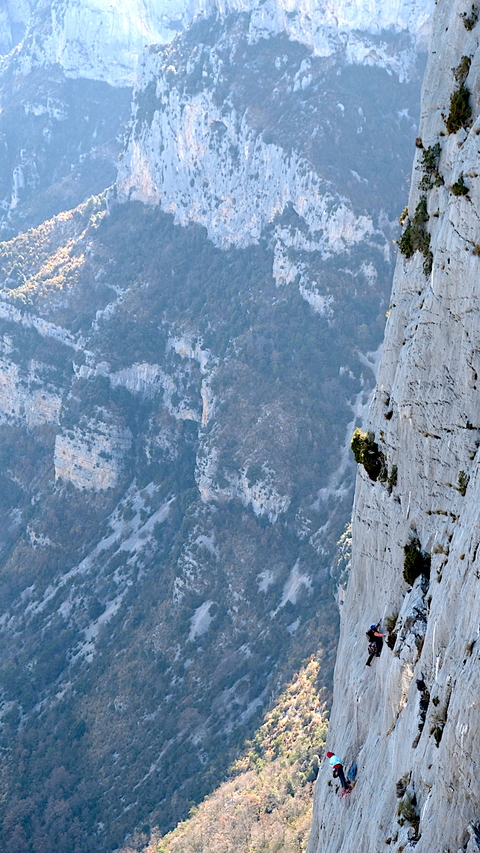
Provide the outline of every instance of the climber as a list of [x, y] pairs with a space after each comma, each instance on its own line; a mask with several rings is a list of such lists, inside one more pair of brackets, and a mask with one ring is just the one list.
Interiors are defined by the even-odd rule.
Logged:
[[369, 640], [369, 644], [368, 648], [369, 656], [366, 662], [366, 666], [370, 666], [374, 657], [379, 657], [381, 653], [383, 645], [383, 638], [387, 635], [382, 633], [378, 630], [380, 626], [380, 621], [376, 624], [372, 624], [366, 634], [366, 635]]
[[329, 763], [332, 768], [334, 777], [336, 778], [338, 777], [341, 783], [342, 787], [345, 792], [349, 792], [352, 788], [351, 784], [346, 780], [344, 773], [342, 760], [338, 756], [331, 752], [327, 752], [325, 757], [329, 758]]

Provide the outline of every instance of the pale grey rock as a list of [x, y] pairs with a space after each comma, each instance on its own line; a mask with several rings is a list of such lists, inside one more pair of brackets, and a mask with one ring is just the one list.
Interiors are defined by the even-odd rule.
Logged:
[[9, 359], [0, 358], [0, 423], [7, 424], [24, 423], [30, 428], [46, 424], [54, 424], [58, 423], [62, 403], [61, 392], [45, 385], [41, 370], [42, 366], [30, 361], [28, 368], [25, 372], [14, 362]]
[[117, 424], [105, 423], [92, 419], [82, 428], [75, 426], [69, 430], [65, 430], [56, 435], [54, 455], [55, 475], [56, 480], [62, 479], [71, 482], [76, 488], [97, 491], [107, 489], [116, 485], [122, 470], [123, 458], [131, 445], [132, 437], [130, 430]]
[[[20, 53], [23, 74], [42, 64], [51, 65], [58, 63], [69, 77], [83, 77], [105, 81], [113, 85], [133, 85], [139, 55], [144, 47], [156, 43], [169, 43], [197, 17], [217, 14], [223, 17], [231, 13], [247, 13], [251, 14], [250, 37], [252, 41], [282, 33], [312, 49], [315, 55], [328, 57], [342, 52], [348, 62], [382, 66], [404, 78], [415, 60], [415, 49], [428, 38], [432, 0], [391, 0], [352, 4], [349, 0], [333, 3], [328, 0], [320, 4], [305, 0], [292, 6], [288, 0], [271, 0], [261, 3], [256, 0], [167, 0], [118, 0], [114, 3], [104, 0], [66, 0], [54, 3], [42, 3], [37, 0], [9, 0], [0, 13], [0, 46], [5, 54], [15, 47], [23, 33], [34, 32], [33, 21], [42, 20], [41, 36], [35, 35]], [[399, 51], [391, 51], [388, 35], [392, 33], [404, 33], [410, 35], [410, 44]], [[305, 69], [298, 84], [303, 89], [310, 83]]]
[[[383, 66], [401, 78], [407, 77], [414, 58], [414, 46], [426, 45], [430, 31], [430, 21], [433, 5], [429, 0], [418, 2], [393, 2], [353, 3], [348, 0], [318, 3], [307, 1], [293, 4], [287, 0], [272, 0], [259, 4], [254, 0], [243, 2], [239, 0], [216, 0], [217, 7], [223, 15], [230, 11], [252, 11], [250, 30], [252, 40], [285, 32], [288, 37], [310, 47], [315, 55], [327, 57], [342, 52], [349, 63]], [[414, 39], [411, 47], [394, 53], [388, 46], [387, 32], [410, 33]], [[308, 84], [308, 75], [299, 86], [305, 88]]]
[[54, 3], [43, 3], [38, 0], [21, 0], [15, 5], [10, 1], [0, 20], [0, 41], [5, 53], [17, 44], [15, 24], [21, 24], [31, 39], [19, 44], [20, 66], [24, 74], [41, 65], [60, 65], [68, 76], [102, 80], [115, 86], [132, 85], [140, 52], [149, 44], [170, 42], [203, 8], [202, 0], [194, 3], [189, 0], [165, 0], [160, 4], [150, 0], [118, 0], [114, 4], [104, 0], [66, 0]]
[[31, 9], [37, 0], [6, 0], [0, 11], [0, 54], [5, 55], [12, 49], [23, 34], [30, 21]]
[[24, 327], [34, 329], [41, 335], [45, 337], [50, 337], [73, 349], [79, 349], [78, 345], [70, 333], [64, 328], [26, 311], [22, 312], [10, 302], [0, 298], [0, 319], [4, 319]]
[[[469, 3], [438, 4], [430, 58], [424, 84], [420, 136], [425, 147], [440, 143], [442, 150], [439, 167], [444, 184], [427, 191], [433, 270], [425, 277], [422, 256], [417, 252], [410, 260], [399, 256], [379, 373], [368, 424], [386, 457], [388, 470], [397, 465], [399, 479], [392, 489], [369, 478], [359, 467], [352, 525], [352, 568], [344, 603], [328, 747], [358, 766], [357, 783], [346, 808], [329, 785], [330, 769], [322, 765], [317, 784], [309, 853], [348, 853], [379, 850], [478, 851], [478, 734], [480, 726], [479, 607], [480, 481], [478, 455], [480, 422], [478, 336], [480, 259], [473, 251], [480, 240], [478, 102], [472, 95], [473, 125], [446, 136], [444, 117], [448, 116], [451, 94], [458, 86], [453, 73], [465, 55], [473, 59], [466, 83], [472, 92], [478, 92], [478, 27], [466, 30], [461, 14], [472, 12]], [[366, 669], [366, 630], [371, 622], [398, 614], [396, 644]], [[432, 557], [430, 586], [418, 580], [411, 589], [403, 578], [404, 547], [413, 535]], [[407, 820], [400, 826], [398, 806], [409, 793], [415, 794], [420, 822], [418, 835]], [[421, 170], [414, 168], [408, 209], [413, 213], [421, 195]], [[462, 173], [470, 194], [456, 197], [450, 188]], [[396, 783], [404, 777], [409, 787], [403, 799], [396, 799]], [[418, 150], [415, 165], [419, 166], [422, 152]]]
[[224, 501], [236, 499], [240, 500], [244, 506], [250, 506], [256, 515], [267, 517], [271, 523], [275, 522], [280, 514], [288, 509], [291, 499], [289, 495], [281, 492], [276, 481], [276, 472], [266, 467], [260, 480], [252, 484], [248, 480], [247, 467], [242, 468], [239, 472], [230, 472], [225, 478], [225, 483], [221, 485], [217, 482], [218, 468], [218, 453], [215, 447], [211, 445], [211, 439], [202, 441], [202, 449], [197, 458], [195, 477], [203, 503], [207, 503], [216, 500]]
[[[344, 253], [361, 244], [375, 246], [388, 259], [390, 248], [383, 233], [368, 214], [354, 211], [349, 200], [341, 196], [295, 151], [287, 152], [277, 145], [265, 142], [260, 134], [249, 128], [247, 114], [239, 116], [233, 108], [225, 109], [216, 104], [211, 90], [189, 96], [176, 88], [171, 82], [172, 69], [164, 67], [165, 57], [161, 54], [150, 54], [145, 57], [138, 83], [139, 94], [154, 86], [157, 109], [137, 133], [140, 107], [133, 117], [132, 132], [119, 168], [117, 191], [119, 201], [138, 200], [147, 204], [158, 205], [181, 225], [195, 222], [205, 227], [212, 242], [224, 250], [230, 247], [244, 248], [257, 243], [272, 229], [268, 238], [273, 250], [272, 274], [280, 288], [297, 281], [301, 295], [318, 314], [330, 314], [333, 297], [319, 292], [319, 282], [312, 277], [307, 261], [297, 261], [319, 253], [325, 259]], [[288, 228], [277, 221], [289, 206], [298, 213], [298, 226]], [[367, 270], [366, 278], [377, 275], [373, 268]]]
[[[277, 227], [275, 232], [276, 258], [291, 247], [308, 252], [321, 251], [326, 258], [374, 235], [375, 229], [370, 216], [355, 216], [347, 201], [332, 191], [328, 183], [320, 179], [308, 164], [293, 151], [290, 156], [277, 145], [265, 143], [260, 135], [253, 132], [244, 116], [238, 116], [233, 109], [227, 113], [214, 103], [212, 93], [208, 91], [189, 97], [182, 96], [170, 83], [162, 68], [163, 58], [149, 57], [143, 68], [140, 88], [145, 89], [150, 81], [158, 80], [156, 96], [158, 103], [150, 124], [144, 126], [139, 139], [133, 133], [119, 170], [118, 183], [118, 200], [134, 199], [149, 204], [158, 204], [181, 225], [194, 221], [205, 226], [212, 241], [224, 249], [230, 246], [244, 247], [258, 242], [267, 225], [280, 215], [288, 204], [292, 204], [306, 225], [306, 234], [297, 228], [292, 236], [289, 230]], [[293, 271], [286, 273], [274, 266], [281, 282], [292, 277]], [[218, 124], [225, 128], [221, 136], [211, 132]]]

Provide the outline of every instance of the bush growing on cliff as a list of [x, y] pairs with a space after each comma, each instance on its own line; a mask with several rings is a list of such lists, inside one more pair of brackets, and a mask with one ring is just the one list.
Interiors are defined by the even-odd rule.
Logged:
[[471, 63], [471, 58], [465, 55], [463, 55], [457, 67], [453, 70], [455, 79], [460, 85], [464, 83], [468, 75], [470, 69]]
[[418, 167], [423, 171], [423, 176], [420, 182], [419, 186], [421, 190], [426, 192], [434, 187], [443, 184], [443, 180], [438, 170], [438, 162], [441, 151], [441, 145], [438, 143], [423, 150], [422, 159]]
[[396, 795], [399, 799], [404, 797], [406, 790], [410, 780], [410, 774], [406, 773], [397, 781], [396, 786]]
[[438, 709], [432, 716], [432, 725], [430, 729], [430, 734], [433, 735], [437, 748], [438, 748], [443, 735], [444, 728], [446, 723], [447, 717], [448, 706], [446, 705]]
[[430, 577], [430, 570], [431, 558], [429, 554], [421, 550], [420, 543], [417, 537], [411, 537], [410, 541], [404, 546], [404, 562], [403, 577], [408, 584], [412, 585], [419, 576], [423, 574], [427, 579]]
[[478, 9], [473, 3], [471, 9], [471, 14], [469, 15], [465, 12], [461, 14], [466, 31], [471, 31], [474, 27], [478, 20], [479, 14]]
[[452, 193], [456, 196], [461, 196], [469, 194], [469, 189], [464, 181], [463, 174], [460, 174], [458, 180], [452, 185], [451, 189]]
[[387, 631], [387, 636], [386, 643], [392, 651], [395, 645], [397, 637], [397, 633], [395, 630], [398, 618], [398, 611], [385, 618], [385, 624]]
[[388, 482], [391, 489], [392, 489], [397, 485], [398, 473], [398, 468], [395, 464], [392, 468], [390, 473], [388, 477]]
[[380, 478], [382, 472], [386, 471], [385, 464], [385, 456], [379, 449], [378, 445], [375, 441], [375, 436], [373, 432], [365, 432], [358, 428], [354, 432], [350, 445], [356, 462], [363, 465], [367, 473], [371, 480], [375, 481]]
[[460, 470], [458, 477], [458, 490], [462, 496], [465, 496], [470, 477], [466, 473], [464, 470]]
[[416, 796], [414, 792], [408, 787], [398, 807], [397, 812], [399, 816], [399, 822], [401, 823], [405, 821], [415, 828], [417, 833], [420, 821], [420, 817], [418, 811]]
[[426, 195], [422, 195], [418, 204], [412, 221], [406, 227], [398, 244], [400, 252], [407, 258], [411, 258], [415, 252], [420, 251], [425, 257], [423, 268], [425, 275], [430, 274], [432, 267], [433, 257], [430, 247], [430, 235], [425, 226], [428, 221], [427, 200]]
[[450, 100], [450, 109], [449, 114], [446, 120], [446, 129], [449, 134], [456, 133], [460, 128], [469, 126], [471, 119], [472, 112], [469, 100], [470, 98], [470, 91], [463, 82], [452, 94]]

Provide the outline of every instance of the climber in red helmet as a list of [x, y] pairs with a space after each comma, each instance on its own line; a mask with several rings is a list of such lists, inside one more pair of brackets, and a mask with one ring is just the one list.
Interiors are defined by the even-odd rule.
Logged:
[[343, 768], [343, 762], [338, 756], [331, 752], [326, 752], [326, 757], [329, 758], [329, 763], [332, 768], [334, 777], [339, 779], [341, 783], [343, 789], [346, 793], [351, 790], [351, 784], [346, 780]]

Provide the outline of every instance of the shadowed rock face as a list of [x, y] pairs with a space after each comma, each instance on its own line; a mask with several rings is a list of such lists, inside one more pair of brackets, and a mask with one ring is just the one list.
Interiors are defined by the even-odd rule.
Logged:
[[[354, 507], [352, 570], [342, 614], [341, 638], [335, 674], [334, 701], [328, 747], [358, 765], [357, 783], [347, 811], [328, 785], [328, 768], [320, 771], [309, 852], [342, 853], [355, 850], [399, 849], [473, 851], [478, 850], [477, 741], [480, 723], [479, 692], [478, 546], [480, 542], [478, 448], [480, 444], [479, 365], [478, 226], [480, 209], [479, 178], [478, 68], [480, 59], [475, 10], [455, 3], [436, 7], [433, 41], [424, 83], [419, 135], [423, 148], [417, 148], [409, 204], [410, 224], [420, 203], [426, 205], [432, 269], [426, 275], [421, 251], [398, 259], [382, 358], [367, 427], [376, 435], [388, 469], [397, 468], [394, 488], [370, 480], [363, 468], [359, 469]], [[365, 669], [365, 629], [382, 616], [392, 628], [391, 644], [369, 670]], [[405, 547], [414, 543], [419, 553], [431, 556], [430, 577], [420, 575], [411, 587], [404, 579]], [[467, 109], [453, 122], [462, 84], [470, 93]]]

